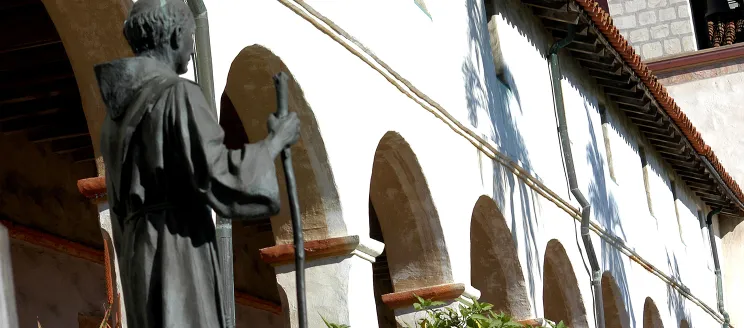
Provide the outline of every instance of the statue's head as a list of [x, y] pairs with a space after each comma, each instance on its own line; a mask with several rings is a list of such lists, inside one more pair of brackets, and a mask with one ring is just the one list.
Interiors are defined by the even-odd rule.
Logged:
[[166, 62], [180, 75], [188, 71], [188, 64], [193, 51], [195, 24], [194, 19], [188, 7], [183, 0], [140, 0], [135, 2], [124, 25], [124, 34], [136, 56], [150, 56]]

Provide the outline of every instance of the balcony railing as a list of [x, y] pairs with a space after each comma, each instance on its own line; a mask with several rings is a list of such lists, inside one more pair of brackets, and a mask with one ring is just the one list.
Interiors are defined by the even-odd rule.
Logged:
[[731, 45], [738, 43], [744, 42], [744, 10], [739, 7], [738, 9], [724, 16], [712, 17], [707, 20], [707, 28], [709, 45], [714, 48]]
[[739, 43], [711, 48], [679, 55], [655, 59], [646, 63], [649, 68], [656, 74], [669, 75], [673, 72], [700, 67], [714, 65], [722, 65], [726, 67], [727, 63], [737, 62], [744, 58], [744, 38]]

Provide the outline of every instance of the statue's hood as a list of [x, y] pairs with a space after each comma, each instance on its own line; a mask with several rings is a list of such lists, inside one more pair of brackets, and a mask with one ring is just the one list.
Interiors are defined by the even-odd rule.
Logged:
[[177, 77], [176, 73], [164, 64], [155, 59], [147, 57], [131, 57], [116, 60], [94, 66], [95, 71], [103, 100], [106, 106], [111, 119], [116, 120], [122, 117], [131, 102], [136, 99], [137, 94], [144, 85], [153, 78], [160, 76], [165, 77], [170, 76]]

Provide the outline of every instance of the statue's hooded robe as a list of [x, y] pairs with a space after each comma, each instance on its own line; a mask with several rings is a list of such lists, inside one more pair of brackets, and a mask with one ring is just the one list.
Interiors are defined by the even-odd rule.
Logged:
[[215, 233], [211, 210], [225, 218], [242, 218], [263, 217], [276, 213], [279, 207], [278, 187], [273, 159], [265, 142], [246, 145], [240, 150], [227, 150], [223, 143], [224, 132], [218, 123], [216, 112], [210, 107], [198, 85], [179, 77], [165, 65], [151, 58], [133, 57], [98, 65], [96, 71], [102, 96], [108, 111], [102, 130], [101, 142], [116, 251], [118, 255], [128, 326], [139, 328], [196, 328], [225, 327], [221, 278]]

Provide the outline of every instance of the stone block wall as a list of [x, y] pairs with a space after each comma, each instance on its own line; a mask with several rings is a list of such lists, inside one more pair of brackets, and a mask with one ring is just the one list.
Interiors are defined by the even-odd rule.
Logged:
[[609, 0], [609, 10], [615, 24], [621, 31], [623, 35], [634, 47], [639, 55], [646, 60], [654, 58], [674, 55], [697, 50], [692, 20], [690, 16], [690, 5], [689, 0]]

